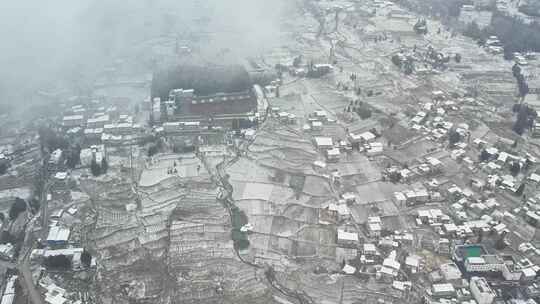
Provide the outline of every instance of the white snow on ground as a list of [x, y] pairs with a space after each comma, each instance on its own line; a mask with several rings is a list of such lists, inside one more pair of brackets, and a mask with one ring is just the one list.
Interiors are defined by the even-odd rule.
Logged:
[[[181, 155], [157, 155], [150, 162], [146, 164], [146, 169], [142, 172], [139, 184], [143, 187], [155, 185], [164, 180], [171, 177], [188, 178], [207, 175], [207, 173], [199, 159], [192, 154], [185, 154]], [[173, 173], [169, 173], [168, 170], [177, 170]], [[176, 162], [176, 168], [174, 165]]]
[[30, 197], [31, 195], [31, 189], [27, 187], [23, 187], [19, 188], [14, 188], [0, 191], [0, 199], [11, 198], [18, 197], [23, 198], [25, 199]]
[[256, 199], [265, 200], [265, 201], [269, 200], [272, 192], [274, 188], [274, 185], [270, 184], [256, 183], [247, 183], [244, 190], [242, 197], [242, 199]]

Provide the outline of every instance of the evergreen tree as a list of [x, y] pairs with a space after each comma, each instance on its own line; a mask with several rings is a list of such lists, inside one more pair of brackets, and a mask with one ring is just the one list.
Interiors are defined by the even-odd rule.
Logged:
[[158, 149], [157, 145], [154, 144], [150, 146], [148, 150], [148, 156], [150, 157], [158, 153]]
[[101, 167], [101, 173], [105, 174], [106, 172], [107, 174], [108, 168], [108, 163], [105, 157], [102, 158]]
[[521, 68], [517, 63], [513, 65], [512, 70], [513, 76], [517, 79], [518, 76], [521, 75]]
[[401, 63], [400, 55], [399, 57], [396, 53], [396, 55], [393, 55], [391, 59], [394, 65], [399, 66], [397, 67], [401, 67], [402, 61]]
[[84, 266], [88, 268], [91, 264], [92, 258], [91, 254], [85, 249], [84, 249], [81, 255], [81, 261]]
[[101, 174], [101, 168], [97, 163], [95, 159], [93, 159], [91, 165], [91, 171], [92, 175], [97, 177], [98, 176]]
[[78, 165], [80, 164], [80, 155], [81, 149], [80, 145], [78, 145], [75, 147], [70, 149], [68, 153], [67, 152], [67, 157], [66, 164], [69, 168], [73, 169]]
[[519, 94], [519, 97], [525, 97], [529, 92], [529, 88], [527, 83], [523, 75], [521, 73], [517, 78]]
[[521, 169], [519, 162], [513, 161], [510, 167], [510, 171], [513, 176], [517, 176], [519, 173]]

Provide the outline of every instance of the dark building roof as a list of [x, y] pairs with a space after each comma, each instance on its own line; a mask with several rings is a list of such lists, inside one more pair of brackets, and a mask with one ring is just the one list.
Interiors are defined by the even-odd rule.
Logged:
[[202, 96], [208, 96], [220, 93], [229, 93], [240, 92], [250, 90], [252, 84], [248, 73], [241, 65], [233, 65], [229, 66], [212, 67], [190, 66], [177, 66], [155, 72], [153, 76], [151, 92], [152, 98], [159, 97], [163, 100], [168, 99], [169, 92], [173, 89], [194, 89], [195, 95]]

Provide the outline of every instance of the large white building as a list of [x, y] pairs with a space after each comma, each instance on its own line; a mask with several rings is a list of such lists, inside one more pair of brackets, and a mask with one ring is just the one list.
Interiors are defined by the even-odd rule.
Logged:
[[498, 271], [502, 271], [505, 266], [504, 261], [496, 255], [483, 255], [479, 257], [468, 257], [465, 261], [465, 269], [469, 272], [479, 272]]
[[480, 304], [492, 304], [497, 296], [495, 292], [491, 288], [487, 282], [484, 277], [472, 277], [470, 280], [470, 289], [473, 296], [476, 301]]
[[3, 304], [10, 304], [14, 303], [16, 293], [15, 289], [16, 281], [18, 277], [15, 275], [16, 276], [11, 276], [7, 281], [2, 297], [1, 302]]
[[62, 125], [65, 127], [72, 127], [84, 125], [84, 116], [82, 115], [70, 115], [68, 116], [64, 116], [62, 121]]

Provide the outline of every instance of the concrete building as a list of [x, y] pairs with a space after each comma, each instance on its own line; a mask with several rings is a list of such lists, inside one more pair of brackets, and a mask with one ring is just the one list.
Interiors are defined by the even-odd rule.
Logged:
[[367, 255], [378, 255], [378, 253], [377, 249], [375, 245], [370, 243], [364, 243], [363, 245], [362, 254]]
[[68, 300], [65, 296], [66, 294], [66, 290], [62, 288], [57, 286], [54, 283], [49, 285], [44, 286], [41, 284], [39, 284], [47, 290], [45, 294], [45, 302], [51, 304], [64, 304], [69, 301]]
[[497, 296], [495, 292], [491, 288], [485, 278], [479, 277], [472, 277], [470, 280], [470, 284], [469, 286], [472, 294], [475, 300], [480, 304], [492, 304]]
[[406, 268], [410, 270], [413, 274], [417, 273], [420, 269], [421, 261], [421, 257], [416, 255], [410, 255], [406, 257], [405, 264]]
[[70, 234], [70, 230], [71, 229], [58, 226], [54, 226], [50, 228], [49, 233], [47, 237], [47, 243], [52, 246], [57, 245], [64, 245], [68, 242]]
[[358, 243], [359, 238], [357, 233], [349, 232], [346, 231], [341, 229], [338, 229], [338, 234], [337, 241], [339, 245], [343, 245], [352, 246]]
[[521, 269], [521, 273], [520, 280], [524, 281], [525, 282], [530, 282], [537, 278], [537, 273], [534, 267], [531, 267], [527, 268]]
[[439, 298], [452, 298], [456, 296], [456, 291], [453, 285], [449, 283], [440, 283], [438, 284], [433, 284], [432, 287], [431, 291], [433, 296]]
[[498, 271], [502, 271], [505, 265], [502, 259], [495, 255], [483, 255], [478, 257], [469, 257], [465, 259], [465, 269], [469, 272], [483, 272]]

